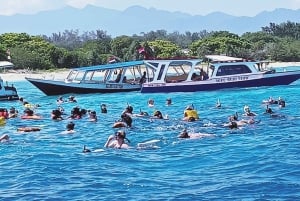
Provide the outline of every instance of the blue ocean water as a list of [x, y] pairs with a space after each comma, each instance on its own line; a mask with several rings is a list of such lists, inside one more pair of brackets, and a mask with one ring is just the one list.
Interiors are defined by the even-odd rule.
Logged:
[[[10, 142], [0, 144], [0, 175], [0, 200], [194, 200], [300, 200], [300, 115], [299, 104], [300, 80], [288, 86], [282, 86], [224, 90], [210, 92], [141, 94], [137, 92], [110, 94], [99, 94], [75, 95], [78, 103], [64, 103], [63, 106], [67, 114], [77, 105], [85, 109], [97, 110], [98, 122], [91, 122], [86, 118], [74, 120], [76, 133], [67, 135], [61, 134], [70, 120], [54, 121], [50, 118], [51, 111], [57, 107], [56, 96], [46, 96], [27, 82], [16, 82], [14, 86], [18, 87], [19, 95], [31, 103], [40, 105], [35, 112], [43, 116], [43, 120], [33, 120], [9, 119], [4, 127], [0, 127], [0, 135], [6, 133], [10, 135]], [[151, 120], [144, 118], [133, 118], [133, 128], [126, 130], [132, 149], [126, 150], [102, 148], [107, 138], [116, 131], [112, 126], [115, 120], [119, 119], [121, 113], [128, 104], [132, 105], [135, 113], [146, 111], [151, 114], [156, 110], [160, 110], [164, 115], [168, 115], [170, 120]], [[249, 105], [252, 111], [258, 114], [255, 118], [258, 122], [233, 131], [221, 125], [227, 121], [227, 117], [237, 112], [242, 115], [244, 105]], [[286, 100], [286, 108], [280, 108], [276, 105], [271, 105], [272, 109], [283, 117], [273, 118], [264, 113], [266, 106], [261, 102], [271, 96], [275, 98], [281, 97]], [[196, 139], [181, 140], [176, 137], [185, 128], [190, 132], [214, 133], [217, 137]], [[194, 122], [182, 122], [184, 107], [194, 104], [200, 115], [201, 120]], [[156, 148], [136, 149], [138, 143], [154, 139], [159, 140]], [[43, 130], [24, 134], [17, 132], [17, 128], [23, 126], [39, 126]], [[24, 109], [19, 101], [14, 102], [1, 102], [1, 107], [16, 107], [21, 114]], [[84, 145], [93, 150], [104, 149], [93, 153], [81, 153]], [[100, 106], [103, 102], [107, 105], [108, 114], [100, 114]], [[149, 108], [146, 101], [150, 98], [154, 99], [155, 107]], [[170, 106], [165, 106], [165, 99], [170, 97], [174, 103]], [[221, 110], [214, 108], [218, 98], [222, 104]]]

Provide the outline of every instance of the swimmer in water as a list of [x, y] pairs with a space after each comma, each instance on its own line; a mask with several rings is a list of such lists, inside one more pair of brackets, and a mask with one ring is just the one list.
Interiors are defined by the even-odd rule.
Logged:
[[0, 135], [0, 141], [1, 143], [9, 141], [9, 135], [5, 134], [4, 133], [1, 137]]
[[215, 137], [215, 135], [214, 134], [198, 133], [188, 133], [186, 129], [184, 129], [178, 136], [178, 138], [187, 139], [197, 139], [207, 137]]
[[106, 148], [113, 148], [122, 149], [126, 149], [130, 148], [128, 143], [130, 143], [130, 142], [126, 137], [126, 133], [124, 131], [120, 130], [115, 133], [115, 135], [110, 135], [107, 140], [104, 146]]

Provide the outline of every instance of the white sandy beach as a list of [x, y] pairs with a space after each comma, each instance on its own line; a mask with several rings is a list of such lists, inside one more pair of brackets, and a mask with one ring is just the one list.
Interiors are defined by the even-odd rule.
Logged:
[[52, 72], [35, 72], [33, 73], [21, 71], [12, 72], [0, 73], [0, 77], [5, 81], [11, 82], [14, 81], [24, 81], [25, 79], [25, 77], [38, 78], [47, 79], [51, 79], [64, 80], [64, 78], [68, 75], [69, 71], [67, 70], [58, 70], [60, 71]]
[[[68, 75], [69, 71], [70, 70], [57, 70], [59, 71], [51, 72], [35, 72], [31, 73], [24, 71], [18, 71], [12, 72], [0, 73], [0, 77], [5, 81], [9, 82], [16, 81], [24, 81], [25, 79], [25, 77], [40, 78], [45, 79], [53, 79], [62, 80]], [[268, 67], [278, 68], [287, 66], [292, 67], [290, 66], [295, 66], [299, 67], [300, 66], [300, 62], [275, 62], [273, 63], [269, 63]]]

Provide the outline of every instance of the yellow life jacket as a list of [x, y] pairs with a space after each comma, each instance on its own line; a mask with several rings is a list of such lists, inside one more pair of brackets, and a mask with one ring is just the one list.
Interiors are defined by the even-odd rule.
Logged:
[[198, 114], [196, 110], [185, 110], [185, 112], [184, 112], [187, 118], [188, 116], [188, 118], [192, 117], [196, 119], [200, 119], [199, 118]]

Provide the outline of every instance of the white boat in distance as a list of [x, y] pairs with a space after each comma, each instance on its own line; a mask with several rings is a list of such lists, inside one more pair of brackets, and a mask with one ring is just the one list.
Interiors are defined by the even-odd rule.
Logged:
[[264, 62], [254, 61], [247, 61], [241, 58], [216, 55], [207, 55], [206, 57], [209, 62], [204, 62], [200, 59], [166, 60], [150, 60], [144, 61], [148, 66], [148, 68], [154, 69], [154, 77], [149, 80], [149, 82], [143, 83], [141, 91], [143, 93], [174, 92], [188, 92], [203, 91], [216, 90], [230, 88], [255, 87], [266, 86], [287, 85], [299, 79], [300, 77], [300, 70], [278, 72], [274, 69], [268, 69]]
[[8, 85], [7, 81], [5, 86], [4, 83], [4, 82], [2, 78], [0, 76], [0, 101], [7, 101], [18, 100], [19, 98], [16, 88], [15, 89], [14, 85], [8, 86]]

